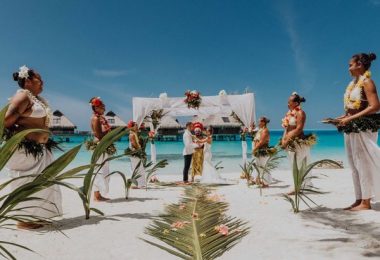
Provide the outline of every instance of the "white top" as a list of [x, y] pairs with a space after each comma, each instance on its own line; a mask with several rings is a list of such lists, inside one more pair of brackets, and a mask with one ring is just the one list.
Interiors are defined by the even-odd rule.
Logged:
[[47, 116], [47, 114], [45, 108], [42, 107], [42, 105], [36, 102], [34, 102], [31, 108], [32, 112], [29, 116], [29, 117], [34, 118], [42, 118]]
[[190, 131], [186, 129], [183, 135], [183, 142], [184, 144], [183, 155], [189, 155], [194, 153], [194, 149], [198, 147], [198, 145], [194, 143], [193, 144], [192, 135]]

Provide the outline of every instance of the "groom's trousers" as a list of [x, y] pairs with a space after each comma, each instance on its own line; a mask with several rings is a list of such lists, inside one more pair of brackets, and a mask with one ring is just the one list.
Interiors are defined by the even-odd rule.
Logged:
[[191, 163], [192, 158], [192, 154], [188, 154], [190, 155], [184, 155], [184, 162], [183, 177], [183, 181], [186, 182], [188, 181], [188, 174]]

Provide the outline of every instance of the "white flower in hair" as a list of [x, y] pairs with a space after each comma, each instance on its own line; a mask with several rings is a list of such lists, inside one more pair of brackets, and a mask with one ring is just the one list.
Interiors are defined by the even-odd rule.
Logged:
[[293, 92], [292, 95], [298, 95], [298, 93], [297, 92]]
[[19, 68], [18, 77], [20, 78], [27, 79], [29, 76], [29, 68], [24, 65], [23, 66]]
[[226, 96], [227, 94], [225, 90], [221, 90], [219, 93], [219, 96]]
[[193, 90], [189, 93], [193, 94], [197, 94], [198, 92], [195, 90]]

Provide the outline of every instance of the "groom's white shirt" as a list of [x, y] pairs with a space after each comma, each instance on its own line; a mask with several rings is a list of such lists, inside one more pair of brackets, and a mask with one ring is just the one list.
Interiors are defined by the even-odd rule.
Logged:
[[190, 131], [186, 129], [183, 135], [183, 142], [184, 144], [183, 155], [189, 155], [194, 153], [194, 149], [198, 147], [198, 145], [194, 143], [193, 144], [192, 135]]

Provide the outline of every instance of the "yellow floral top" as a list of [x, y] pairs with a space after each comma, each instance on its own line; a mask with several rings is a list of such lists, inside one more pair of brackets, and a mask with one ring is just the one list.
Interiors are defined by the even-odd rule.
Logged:
[[362, 101], [367, 101], [364, 97], [364, 89], [363, 91], [364, 85], [364, 80], [368, 78], [370, 78], [370, 73], [368, 70], [364, 75], [360, 76], [357, 82], [355, 84], [355, 81], [351, 81], [347, 88], [346, 87], [346, 91], [344, 95], [344, 107], [345, 111], [347, 111], [351, 109], [356, 109], [354, 110], [360, 109], [362, 105]]

